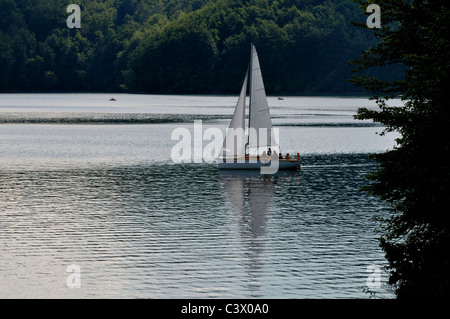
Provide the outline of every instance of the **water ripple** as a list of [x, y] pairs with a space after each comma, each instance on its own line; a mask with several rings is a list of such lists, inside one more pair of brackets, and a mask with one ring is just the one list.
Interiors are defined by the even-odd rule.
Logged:
[[[372, 217], [385, 214], [382, 205], [358, 190], [364, 175], [372, 165], [365, 155], [335, 155], [334, 159], [329, 156], [312, 156], [304, 158], [305, 165], [300, 174], [284, 173], [268, 178], [220, 172], [214, 165], [143, 165], [98, 169], [0, 171], [0, 247], [0, 297], [54, 297], [187, 298], [191, 297], [210, 298], [367, 298], [362, 290], [367, 278], [366, 269], [371, 263], [382, 266], [385, 262], [377, 244]], [[68, 289], [66, 266], [77, 263], [81, 269], [81, 289]]]

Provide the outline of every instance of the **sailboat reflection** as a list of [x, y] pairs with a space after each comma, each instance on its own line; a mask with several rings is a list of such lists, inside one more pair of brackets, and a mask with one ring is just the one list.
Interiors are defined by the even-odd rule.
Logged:
[[259, 171], [241, 170], [223, 170], [219, 172], [219, 177], [222, 184], [226, 202], [230, 209], [240, 215], [243, 223], [247, 226], [245, 227], [250, 233], [251, 237], [257, 237], [264, 234], [269, 212], [275, 193], [276, 185], [281, 182], [283, 184], [289, 184], [296, 183], [299, 189], [300, 176], [300, 172], [284, 171], [280, 171], [275, 174], [265, 175], [260, 174]]
[[273, 202], [278, 188], [283, 188], [293, 184], [299, 186], [299, 172], [285, 171], [270, 175], [262, 175], [257, 171], [235, 170], [224, 170], [219, 173], [220, 181], [222, 185], [225, 198], [226, 206], [233, 213], [232, 217], [238, 225], [243, 248], [243, 254], [248, 265], [249, 275], [253, 280], [249, 281], [250, 289], [255, 293], [254, 297], [259, 297], [258, 292], [260, 292], [260, 282], [259, 278], [263, 267], [266, 262], [264, 255], [266, 240], [267, 225], [271, 212], [274, 211]]

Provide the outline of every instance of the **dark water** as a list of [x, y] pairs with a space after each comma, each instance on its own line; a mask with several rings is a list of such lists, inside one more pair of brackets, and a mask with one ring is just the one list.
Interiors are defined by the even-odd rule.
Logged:
[[[381, 268], [387, 263], [378, 245], [375, 217], [386, 217], [387, 211], [382, 203], [357, 189], [367, 182], [363, 176], [377, 166], [368, 159], [368, 154], [393, 147], [393, 137], [375, 135], [382, 130], [372, 123], [354, 121], [353, 115], [364, 99], [314, 98], [289, 98], [282, 102], [272, 99], [274, 126], [280, 128], [280, 145], [284, 151], [302, 152], [301, 172], [281, 172], [272, 177], [219, 171], [215, 163], [192, 163], [176, 164], [171, 161], [171, 150], [175, 143], [170, 134], [178, 127], [192, 128], [192, 121], [201, 119], [206, 126], [226, 127], [236, 98], [225, 97], [119, 96], [117, 104], [110, 104], [103, 95], [14, 95], [0, 95], [0, 298], [338, 298], [367, 298], [367, 267], [373, 265]], [[393, 298], [383, 285], [375, 290], [378, 297]], [[381, 282], [387, 281], [387, 275], [382, 273]]]
[[[367, 278], [366, 267], [372, 264], [383, 266], [385, 262], [376, 240], [374, 216], [385, 216], [383, 205], [357, 190], [364, 182], [364, 174], [374, 166], [365, 155], [306, 156], [301, 172], [282, 173], [271, 177], [219, 172], [214, 165], [204, 164], [128, 166], [113, 168], [1, 172], [0, 217], [1, 275], [0, 296], [5, 297], [86, 297], [163, 298], [192, 297], [257, 298], [368, 298], [363, 291]], [[79, 265], [81, 272], [81, 289], [69, 289], [66, 284], [68, 265]], [[387, 296], [382, 288], [379, 293]]]

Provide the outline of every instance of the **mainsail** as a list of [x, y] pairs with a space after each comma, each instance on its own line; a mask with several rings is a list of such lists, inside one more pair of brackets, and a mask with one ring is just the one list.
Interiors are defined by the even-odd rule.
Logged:
[[274, 136], [270, 114], [259, 61], [255, 46], [252, 43], [251, 48], [251, 66], [250, 89], [249, 123], [249, 148], [264, 148], [278, 146]]

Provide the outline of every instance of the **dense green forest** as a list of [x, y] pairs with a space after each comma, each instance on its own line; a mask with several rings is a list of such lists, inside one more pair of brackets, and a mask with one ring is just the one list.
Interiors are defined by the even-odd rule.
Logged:
[[[235, 94], [239, 89], [248, 63], [250, 43], [254, 43], [258, 49], [268, 94], [342, 94], [361, 93], [362, 89], [347, 82], [351, 75], [347, 61], [360, 56], [361, 52], [374, 44], [375, 39], [369, 30], [355, 28], [350, 21], [365, 21], [366, 17], [352, 0], [66, 0], [0, 0], [0, 92], [118, 92]], [[74, 3], [81, 7], [81, 28], [68, 28], [66, 21], [70, 14], [66, 10], [68, 5]]]

